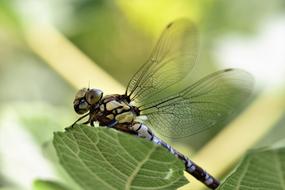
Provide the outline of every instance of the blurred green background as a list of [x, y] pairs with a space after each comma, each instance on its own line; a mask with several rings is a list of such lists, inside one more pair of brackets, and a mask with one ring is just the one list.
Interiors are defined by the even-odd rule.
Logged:
[[[196, 23], [199, 30], [201, 45], [200, 50], [199, 63], [193, 72], [194, 78], [200, 78], [206, 74], [222, 68], [231, 67], [243, 68], [253, 74], [256, 80], [255, 95], [263, 91], [283, 94], [285, 86], [285, 0], [235, 0], [231, 1], [223, 0], [161, 0], [153, 1], [147, 0], [119, 1], [87, 0], [0, 0], [0, 135], [0, 189], [44, 189], [39, 185], [33, 185], [34, 180], [39, 179], [55, 180], [66, 184], [72, 182], [58, 165], [50, 143], [54, 131], [61, 130], [72, 123], [77, 117], [72, 108], [72, 101], [77, 88], [52, 68], [49, 58], [49, 50], [44, 51], [45, 57], [39, 53], [37, 48], [31, 48], [30, 39], [34, 37], [28, 31], [38, 29], [47, 24], [61, 34], [82, 52], [120, 83], [125, 86], [132, 75], [148, 57], [160, 33], [166, 24], [179, 17], [188, 17]], [[222, 126], [179, 142], [194, 152], [208, 141]], [[272, 132], [259, 145], [265, 146], [284, 138], [282, 134], [285, 122], [283, 118], [276, 125]], [[104, 87], [104, 80], [95, 81], [96, 73], [90, 79], [82, 82], [79, 86], [86, 87], [90, 81], [91, 87], [100, 82]], [[80, 61], [74, 80], [88, 77], [80, 68]], [[34, 38], [34, 44], [50, 38], [43, 33], [41, 37]], [[59, 42], [57, 48], [66, 47]], [[70, 56], [67, 49], [66, 57]], [[66, 71], [70, 66], [66, 65]]]

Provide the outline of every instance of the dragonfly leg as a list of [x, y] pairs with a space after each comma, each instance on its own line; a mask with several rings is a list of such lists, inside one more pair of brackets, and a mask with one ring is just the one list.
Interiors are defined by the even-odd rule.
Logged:
[[[68, 128], [73, 128], [75, 125], [76, 124], [81, 120], [88, 116], [90, 114], [88, 113], [84, 115], [77, 119], [71, 126], [67, 127]], [[89, 120], [88, 118], [88, 122], [89, 124]], [[84, 121], [84, 123], [85, 123], [85, 122]]]
[[141, 123], [136, 123], [130, 127], [132, 131], [133, 129], [136, 133], [137, 131], [137, 136], [148, 139], [149, 140], [156, 144], [160, 145], [165, 148], [175, 156], [181, 160], [182, 160], [185, 166], [185, 170], [194, 177], [203, 183], [207, 186], [212, 189], [216, 189], [219, 185], [219, 181], [209, 174], [199, 166], [192, 161], [181, 153], [176, 150], [171, 146], [156, 136], [155, 135], [148, 127]]

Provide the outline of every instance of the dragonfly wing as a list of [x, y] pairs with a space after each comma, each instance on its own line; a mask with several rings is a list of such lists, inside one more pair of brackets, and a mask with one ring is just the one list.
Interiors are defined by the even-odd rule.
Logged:
[[251, 75], [243, 70], [235, 69], [227, 69], [225, 70], [219, 71], [209, 75], [188, 87], [176, 95], [147, 104], [141, 106], [142, 114], [148, 116], [147, 124], [158, 133], [164, 136], [175, 138], [180, 138], [192, 135], [200, 132], [204, 130], [220, 124], [224, 121], [236, 110], [242, 105], [249, 96], [253, 87], [253, 79]]
[[129, 83], [126, 92], [130, 99], [139, 105], [148, 101], [157, 94], [179, 81], [189, 74], [195, 63], [197, 58], [198, 42], [197, 31], [193, 23], [187, 19], [179, 19], [169, 24], [161, 35], [149, 59], [138, 71], [132, 78]]

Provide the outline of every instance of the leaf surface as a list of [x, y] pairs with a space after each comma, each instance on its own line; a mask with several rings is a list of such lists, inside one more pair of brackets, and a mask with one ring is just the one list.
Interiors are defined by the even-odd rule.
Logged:
[[247, 154], [243, 160], [232, 174], [228, 176], [224, 182], [220, 187], [219, 190], [285, 190], [285, 148], [276, 149], [264, 150], [253, 151]]
[[183, 175], [184, 166], [182, 162], [172, 155], [167, 150], [144, 139], [142, 139], [107, 128], [93, 128], [82, 125], [73, 128], [65, 132], [56, 132], [54, 136], [54, 145], [61, 164], [74, 180], [85, 190], [95, 190], [106, 189], [110, 190], [121, 189], [132, 189], [136, 190], [143, 189], [159, 190], [166, 189], [175, 189], [187, 183], [188, 182]]

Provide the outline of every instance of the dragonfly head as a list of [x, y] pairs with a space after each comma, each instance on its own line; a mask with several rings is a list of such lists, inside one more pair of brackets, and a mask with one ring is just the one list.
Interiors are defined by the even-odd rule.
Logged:
[[95, 106], [101, 100], [103, 96], [103, 92], [101, 90], [97, 89], [90, 89], [84, 88], [82, 89], [81, 89], [76, 93], [75, 98], [73, 103], [74, 109], [78, 114], [83, 114], [90, 110], [90, 108]]

